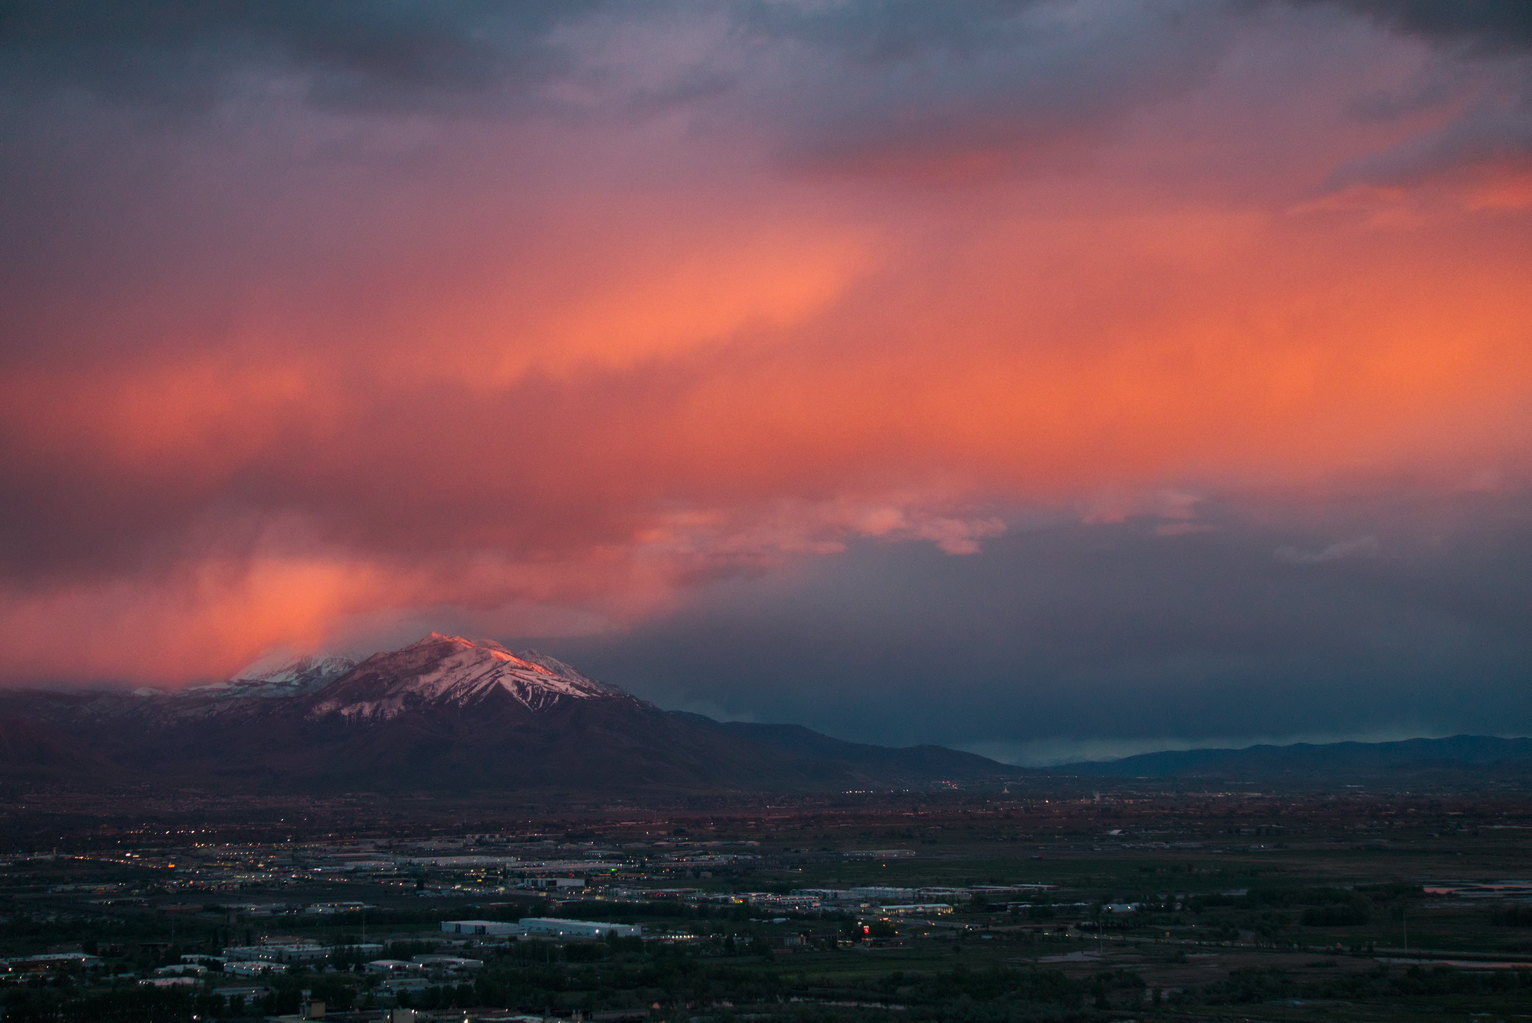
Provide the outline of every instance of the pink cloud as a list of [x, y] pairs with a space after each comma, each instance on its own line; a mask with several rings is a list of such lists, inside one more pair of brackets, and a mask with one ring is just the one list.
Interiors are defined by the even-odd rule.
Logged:
[[[139, 113], [97, 98], [20, 117], [22, 143], [57, 160], [57, 186], [27, 179], [12, 220], [38, 242], [6, 264], [15, 301], [0, 418], [0, 484], [11, 497], [0, 564], [9, 617], [0, 635], [0, 676], [187, 678], [227, 671], [266, 647], [378, 630], [447, 607], [498, 633], [618, 628], [681, 602], [698, 579], [774, 570], [872, 538], [972, 554], [1028, 510], [1074, 508], [1089, 522], [1150, 515], [1167, 536], [1203, 527], [1194, 506], [1205, 495], [1283, 488], [1322, 495], [1339, 480], [1404, 473], [1436, 478], [1526, 471], [1532, 429], [1532, 295], [1525, 286], [1532, 253], [1519, 166], [1446, 157], [1440, 173], [1339, 185], [1341, 170], [1463, 134], [1464, 94], [1505, 88], [1505, 71], [1448, 67], [1424, 45], [1316, 11], [1201, 20], [1183, 38], [1152, 17], [1141, 35], [1107, 24], [1004, 22], [1004, 46], [951, 25], [946, 50], [859, 54], [851, 31], [837, 45], [715, 22], [678, 35], [626, 36], [598, 18], [554, 33], [568, 60], [533, 100], [441, 112], [319, 104], [310, 95], [224, 95], [205, 119], [144, 130]], [[1362, 99], [1408, 93], [1430, 71], [1452, 100], [1360, 116]], [[1043, 90], [1036, 67], [1067, 77]], [[1418, 213], [1379, 221], [1381, 207]]]

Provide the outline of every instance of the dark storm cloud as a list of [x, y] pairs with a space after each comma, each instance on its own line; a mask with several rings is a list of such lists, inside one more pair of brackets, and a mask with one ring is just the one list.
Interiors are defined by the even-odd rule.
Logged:
[[952, 4], [889, 2], [798, 7], [789, 5], [750, 7], [744, 25], [780, 52], [788, 42], [797, 46], [788, 77], [763, 79], [747, 69], [740, 73], [740, 89], [757, 97], [763, 115], [780, 123], [787, 160], [806, 168], [943, 179], [985, 176], [1056, 160], [1095, 141], [1134, 110], [1189, 89], [1207, 77], [1236, 36], [1239, 22], [1228, 7], [1177, 3], [1117, 5], [1107, 18], [1085, 19], [1058, 2]]
[[1424, 184], [1437, 180], [1460, 183], [1501, 174], [1525, 174], [1532, 169], [1532, 85], [1519, 101], [1476, 103], [1439, 129], [1411, 139], [1385, 151], [1373, 154], [1336, 170], [1327, 183], [1329, 189], [1341, 189], [1354, 184], [1374, 184], [1397, 187]]
[[557, 58], [546, 40], [550, 30], [597, 5], [579, 0], [530, 0], [509, 5], [463, 2], [347, 4], [325, 0], [197, 0], [137, 5], [98, 0], [8, 0], [0, 10], [0, 63], [6, 68], [2, 79], [10, 88], [32, 93], [76, 86], [107, 100], [201, 106], [254, 68], [272, 74], [295, 73], [305, 80], [314, 99], [349, 106], [414, 106], [435, 97], [475, 92], [496, 83], [545, 71]]
[[1416, 35], [1446, 45], [1463, 45], [1473, 52], [1488, 54], [1532, 50], [1532, 5], [1522, 0], [1287, 0], [1296, 4], [1320, 4], [1338, 7], [1363, 15], [1391, 29]]
[[928, 548], [863, 545], [794, 582], [733, 580], [673, 617], [603, 643], [560, 645], [595, 673], [669, 703], [748, 719], [799, 721], [843, 737], [883, 742], [935, 741], [1025, 756], [1028, 744], [1072, 736], [1120, 742], [1348, 734], [1532, 731], [1532, 639], [1525, 627], [1532, 600], [1532, 544], [1514, 522], [1528, 511], [1526, 494], [1464, 500], [1453, 537], [1444, 543], [1424, 516], [1373, 508], [1373, 534], [1348, 540], [1288, 528], [1256, 526], [1227, 511], [1218, 530], [1161, 537], [1151, 519], [1112, 525], [1059, 525], [988, 541], [982, 556], [946, 559]]
[[1532, 169], [1532, 5], [1521, 0], [1465, 0], [1456, 3], [1431, 0], [1282, 0], [1288, 7], [1341, 10], [1401, 35], [1420, 39], [1454, 61], [1437, 67], [1420, 84], [1417, 96], [1380, 99], [1372, 112], [1386, 117], [1432, 107], [1447, 115], [1438, 126], [1407, 137], [1394, 146], [1364, 156], [1336, 169], [1325, 182], [1325, 190], [1335, 192], [1357, 185], [1397, 188], [1436, 183], [1459, 195], [1469, 208], [1525, 205], [1525, 185], [1516, 183]]
[[993, 48], [999, 40], [1009, 38], [1017, 19], [1032, 9], [1050, 4], [1053, 0], [979, 0], [958, 4], [933, 4], [918, 0], [870, 0], [866, 2], [822, 5], [756, 4], [743, 8], [744, 23], [771, 38], [789, 37], [837, 50], [861, 64], [881, 64], [904, 60], [934, 50], [964, 55]]

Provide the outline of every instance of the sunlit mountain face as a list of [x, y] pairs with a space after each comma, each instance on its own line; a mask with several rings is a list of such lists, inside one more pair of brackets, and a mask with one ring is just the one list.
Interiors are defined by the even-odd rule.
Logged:
[[[192, 688], [208, 706], [251, 692], [318, 693], [347, 661], [297, 663], [312, 650], [357, 660], [439, 630], [552, 650], [657, 707], [753, 721], [792, 721], [868, 743], [936, 742], [1023, 763], [1205, 745], [1532, 731], [1532, 287], [1532, 20], [1519, 0], [1439, 5], [1341, 0], [765, 4], [304, 5], [124, 13], [119, 4], [23, 1], [0, 25], [0, 675], [5, 686]], [[535, 703], [544, 671], [585, 692], [556, 666], [491, 659], [457, 694]], [[359, 716], [387, 718], [414, 697], [370, 688]]]

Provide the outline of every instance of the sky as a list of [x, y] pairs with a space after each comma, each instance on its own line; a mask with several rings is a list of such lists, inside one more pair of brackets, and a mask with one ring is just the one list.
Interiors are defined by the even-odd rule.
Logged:
[[434, 629], [538, 647], [664, 706], [745, 720], [797, 722], [862, 742], [947, 744], [1026, 764], [1206, 744], [1532, 731], [1532, 6], [1520, 0], [728, 0], [440, 2], [3, 0], [0, 30], [0, 685], [171, 685], [222, 678], [272, 651], [388, 649]]

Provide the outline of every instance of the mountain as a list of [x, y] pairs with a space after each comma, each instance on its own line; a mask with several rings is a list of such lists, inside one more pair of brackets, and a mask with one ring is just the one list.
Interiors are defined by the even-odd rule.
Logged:
[[268, 669], [252, 666], [225, 682], [191, 688], [187, 693], [202, 693], [215, 698], [277, 698], [317, 691], [355, 668], [358, 663], [348, 658], [303, 656]]
[[362, 659], [305, 657], [244, 670], [225, 682], [181, 690], [11, 691], [0, 693], [0, 780], [84, 787], [121, 783], [168, 784], [242, 792], [413, 791], [596, 797], [645, 793], [792, 792], [931, 787], [1032, 777], [1134, 779], [1295, 787], [1467, 785], [1532, 779], [1532, 740], [1468, 736], [1383, 743], [1304, 744], [1150, 753], [1114, 761], [1067, 764], [1040, 773], [935, 746], [893, 748], [841, 741], [798, 725], [719, 722], [700, 715], [667, 711], [534, 651], [514, 651], [494, 642], [433, 633], [403, 648]]
[[89, 744], [49, 724], [21, 716], [0, 715], [0, 766], [7, 780], [58, 781], [76, 775], [81, 771], [110, 771], [113, 765]]
[[0, 693], [0, 778], [49, 778], [86, 785], [104, 778], [222, 787], [236, 790], [530, 792], [594, 795], [644, 792], [797, 791], [908, 787], [1012, 778], [1026, 772], [976, 756], [931, 746], [896, 749], [845, 742], [800, 727], [722, 723], [694, 714], [671, 712], [583, 675], [554, 657], [434, 632], [414, 644], [357, 661], [305, 658], [212, 685], [177, 691]]
[[310, 718], [334, 714], [352, 720], [384, 720], [408, 714], [445, 708], [495, 708], [507, 701], [532, 712], [550, 709], [567, 700], [633, 699], [620, 690], [592, 681], [561, 662], [530, 652], [519, 655], [492, 641], [477, 641], [435, 633], [400, 651], [373, 655], [329, 685], [308, 712]]
[[1028, 772], [998, 764], [978, 755], [929, 744], [898, 748], [849, 742], [831, 738], [801, 725], [736, 722], [717, 722], [701, 718], [711, 727], [738, 738], [768, 745], [803, 757], [850, 764], [869, 773], [896, 772], [923, 774], [933, 778], [957, 779], [993, 773], [996, 767], [1006, 768], [1012, 777]]
[[1188, 779], [1296, 784], [1309, 786], [1371, 783], [1448, 782], [1532, 776], [1532, 738], [1506, 738], [1463, 735], [1438, 739], [1416, 739], [1378, 743], [1344, 742], [1324, 744], [1260, 745], [1242, 749], [1201, 749], [1142, 754], [1111, 761], [1073, 763], [1047, 769], [1049, 773], [1119, 778]]

